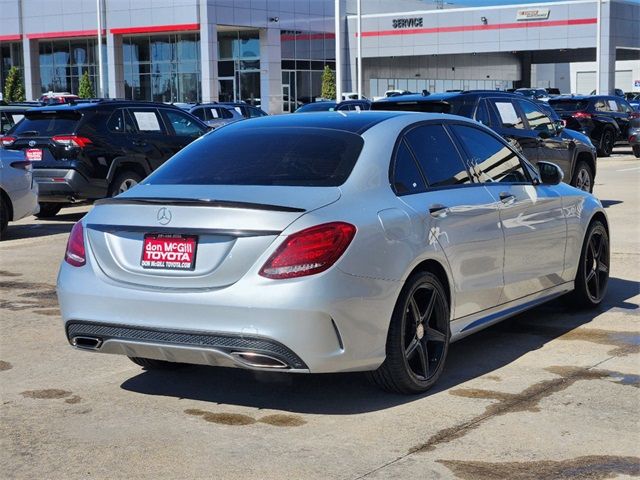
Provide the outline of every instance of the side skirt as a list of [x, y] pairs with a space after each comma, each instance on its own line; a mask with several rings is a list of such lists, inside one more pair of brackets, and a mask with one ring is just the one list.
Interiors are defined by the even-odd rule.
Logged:
[[574, 282], [570, 281], [553, 287], [483, 311], [451, 321], [451, 342], [456, 341], [508, 318], [540, 305], [571, 291], [574, 289]]

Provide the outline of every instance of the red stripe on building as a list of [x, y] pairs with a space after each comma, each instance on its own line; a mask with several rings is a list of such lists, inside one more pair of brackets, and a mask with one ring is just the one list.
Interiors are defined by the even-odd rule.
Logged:
[[525, 28], [535, 28], [580, 25], [597, 24], [597, 18], [583, 18], [581, 19], [558, 20], [552, 21], [530, 21], [510, 23], [480, 25], [441, 27], [395, 30], [371, 31], [362, 32], [362, 37], [371, 37], [397, 35], [429, 34], [446, 33], [473, 31], [480, 31]]
[[[27, 38], [32, 40], [39, 39], [67, 38], [74, 37], [90, 37], [97, 36], [97, 30], [81, 30], [79, 31], [70, 31], [54, 32], [32, 33], [27, 33]], [[103, 34], [105, 33], [103, 30]]]
[[0, 42], [2, 42], [7, 41], [5, 42], [19, 41], [23, 38], [21, 34], [15, 34], [13, 35], [0, 35]]
[[162, 25], [150, 26], [144, 26], [120, 28], [111, 28], [110, 33], [119, 35], [132, 34], [158, 33], [161, 32], [171, 32], [192, 31], [200, 29], [200, 23], [194, 23], [192, 24]]

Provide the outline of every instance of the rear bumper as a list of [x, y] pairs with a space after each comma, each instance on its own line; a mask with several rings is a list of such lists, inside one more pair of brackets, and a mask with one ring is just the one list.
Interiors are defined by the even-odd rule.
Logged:
[[98, 185], [95, 181], [89, 180], [76, 170], [72, 169], [63, 169], [35, 168], [33, 172], [34, 180], [39, 184], [39, 198], [41, 202], [56, 202], [71, 203], [89, 199], [104, 198], [107, 194], [106, 181]]
[[220, 289], [179, 291], [168, 289], [143, 289], [124, 284], [117, 284], [102, 273], [89, 255], [86, 266], [77, 268], [63, 262], [58, 279], [58, 295], [67, 337], [72, 344], [73, 336], [92, 337], [99, 339], [100, 346], [92, 351], [187, 363], [265, 369], [250, 365], [236, 354], [245, 352], [261, 354], [282, 361], [287, 368], [274, 367], [269, 370], [318, 373], [373, 370], [384, 361], [387, 332], [393, 308], [403, 283], [350, 276], [335, 268], [316, 276], [287, 281], [268, 280], [249, 273], [233, 285]]

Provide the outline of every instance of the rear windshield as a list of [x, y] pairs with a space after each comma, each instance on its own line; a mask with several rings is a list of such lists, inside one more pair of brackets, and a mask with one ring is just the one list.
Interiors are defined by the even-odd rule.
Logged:
[[231, 125], [201, 137], [182, 150], [147, 179], [146, 184], [242, 185], [315, 186], [338, 186], [345, 182], [354, 167], [363, 145], [363, 139], [358, 135], [340, 130], [296, 127], [246, 128]]
[[559, 112], [572, 111], [585, 110], [589, 104], [589, 100], [550, 100], [549, 103], [555, 110]]
[[75, 133], [82, 115], [74, 111], [60, 112], [55, 111], [53, 112], [26, 112], [24, 120], [15, 126], [11, 133], [16, 135], [37, 136], [50, 136], [54, 135]]
[[460, 108], [462, 102], [440, 101], [423, 101], [417, 102], [413, 101], [403, 102], [385, 102], [373, 102], [371, 108], [373, 110], [398, 111], [404, 111], [457, 114]]

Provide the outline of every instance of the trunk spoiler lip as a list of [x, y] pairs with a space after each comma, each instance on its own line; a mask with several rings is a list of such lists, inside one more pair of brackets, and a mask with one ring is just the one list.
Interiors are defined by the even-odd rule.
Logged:
[[195, 235], [218, 235], [234, 237], [276, 236], [280, 234], [281, 230], [259, 230], [237, 229], [222, 229], [200, 228], [165, 227], [151, 226], [129, 225], [101, 224], [90, 224], [85, 225], [87, 229], [106, 233], [127, 232], [133, 232], [149, 234], [172, 234]]
[[259, 203], [230, 200], [203, 199], [181, 198], [147, 197], [113, 197], [111, 198], [106, 198], [95, 201], [93, 205], [147, 205], [170, 206], [183, 206], [206, 207], [233, 208], [259, 210], [287, 212], [296, 212], [301, 213], [307, 211], [301, 208]]

